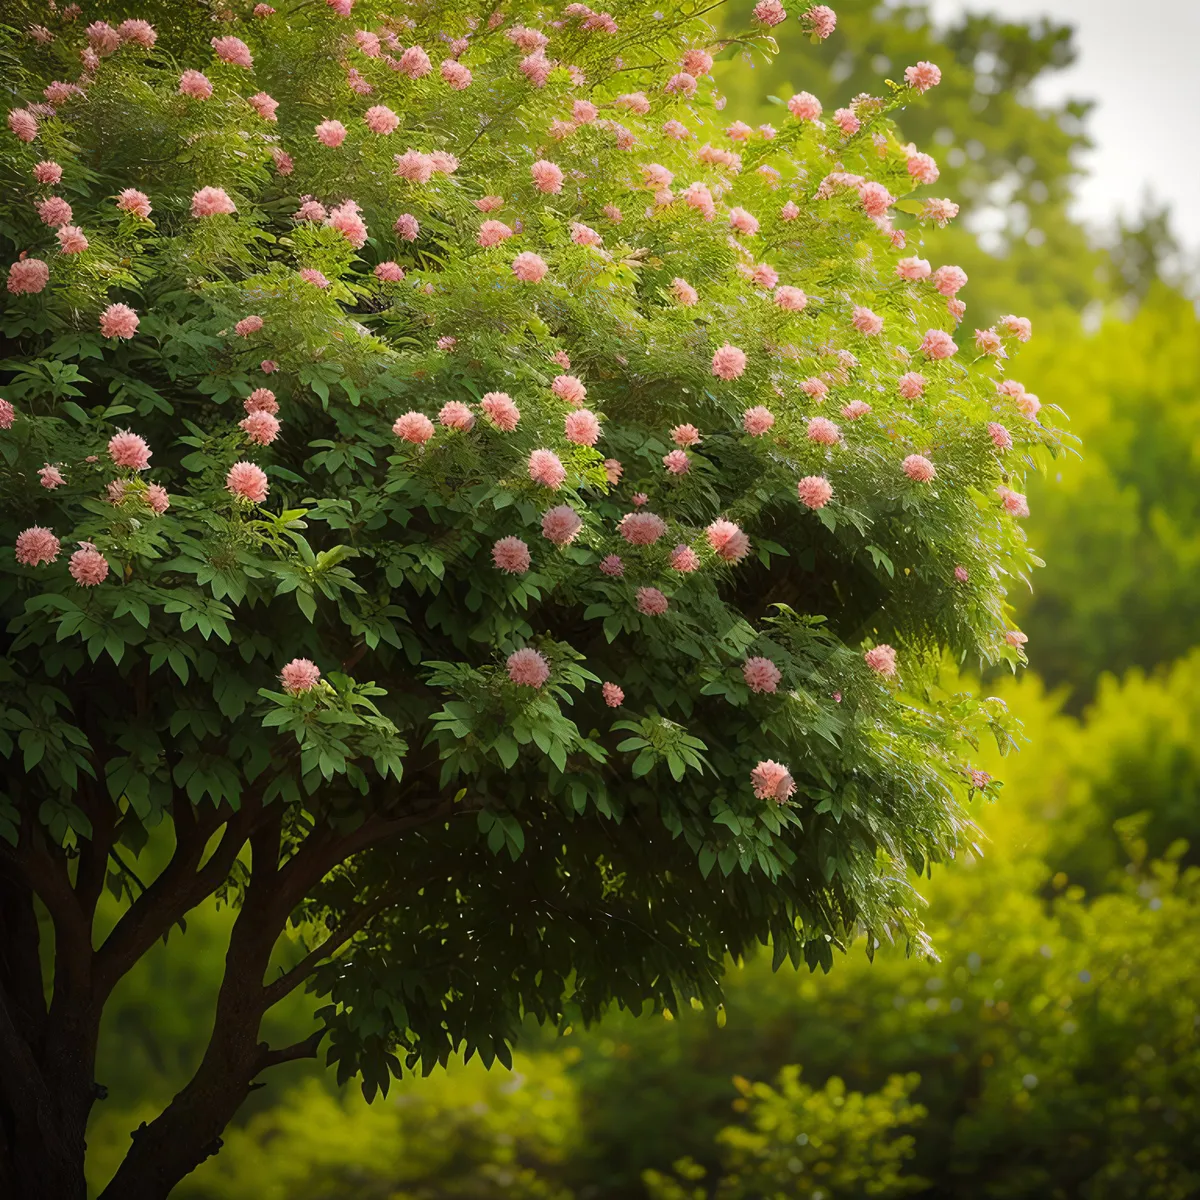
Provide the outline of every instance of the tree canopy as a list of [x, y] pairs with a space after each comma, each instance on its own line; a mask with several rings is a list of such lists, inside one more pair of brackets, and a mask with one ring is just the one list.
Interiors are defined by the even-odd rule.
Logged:
[[[995, 789], [972, 765], [981, 735], [1011, 739], [1005, 706], [936, 686], [943, 651], [989, 665], [1024, 661], [1006, 597], [1035, 562], [1022, 532], [1024, 474], [1061, 437], [1004, 369], [1031, 332], [1024, 317], [959, 328], [964, 271], [905, 250], [955, 216], [922, 155], [895, 134], [891, 112], [936, 101], [939, 68], [925, 60], [834, 114], [798, 96], [776, 130], [723, 116], [707, 79], [721, 39], [690, 6], [567, 7], [548, 22], [531, 6], [431, 6], [397, 19], [375, 4], [144, 7], [138, 19], [99, 6], [89, 26], [62, 9], [4, 40], [16, 93], [4, 140], [6, 293], [0, 606], [9, 636], [0, 677], [0, 748], [13, 768], [0, 800], [1, 906], [13, 949], [0, 966], [2, 1176], [30, 1196], [79, 1196], [100, 1018], [114, 987], [191, 909], [213, 895], [235, 907], [211, 1039], [189, 1084], [140, 1130], [104, 1195], [160, 1197], [205, 1158], [264, 1069], [321, 1052], [369, 1096], [459, 1053], [507, 1063], [520, 1021], [591, 1021], [613, 1003], [635, 1010], [718, 1000], [726, 955], [771, 942], [776, 960], [824, 966], [857, 935], [926, 947], [911, 873], [957, 853], [972, 837], [965, 796]], [[263, 1014], [303, 985], [314, 994], [312, 1034], [285, 1046], [259, 1040]], [[51, 999], [45, 1003], [35, 898], [54, 924]], [[785, 19], [777, 0], [761, 0], [748, 40]], [[121, 903], [111, 930], [95, 924], [105, 886]], [[816, 43], [829, 28], [819, 5], [797, 15]]]

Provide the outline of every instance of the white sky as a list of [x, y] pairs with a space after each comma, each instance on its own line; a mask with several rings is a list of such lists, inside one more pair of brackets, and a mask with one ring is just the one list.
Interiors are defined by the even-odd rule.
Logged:
[[1079, 184], [1077, 212], [1088, 221], [1107, 222], [1118, 212], [1135, 215], [1147, 187], [1156, 200], [1169, 203], [1177, 236], [1193, 251], [1200, 247], [1200, 151], [1196, 128], [1200, 117], [1200, 0], [929, 0], [933, 14], [943, 21], [967, 11], [1001, 13], [1015, 20], [1043, 15], [1076, 26], [1077, 61], [1065, 71], [1055, 72], [1037, 90], [1038, 99], [1051, 103], [1069, 96], [1097, 101], [1086, 125], [1096, 148], [1083, 159], [1090, 175]]

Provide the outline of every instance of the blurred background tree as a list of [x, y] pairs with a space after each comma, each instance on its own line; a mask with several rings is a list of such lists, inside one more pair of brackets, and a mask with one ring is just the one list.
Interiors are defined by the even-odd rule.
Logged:
[[[639, 1021], [618, 1017], [550, 1042], [533, 1030], [512, 1074], [463, 1067], [368, 1106], [307, 1063], [255, 1094], [221, 1155], [188, 1181], [188, 1200], [368, 1200], [434, 1196], [666, 1200], [743, 1195], [988, 1197], [1183, 1200], [1200, 1192], [1200, 764], [1200, 325], [1166, 216], [1152, 207], [1096, 247], [1067, 211], [1089, 106], [1036, 107], [1034, 83], [1073, 59], [1068, 28], [975, 15], [939, 30], [923, 5], [843, 4], [834, 36], [814, 55], [792, 20], [774, 30], [783, 52], [752, 85], [782, 99], [808, 89], [830, 110], [919, 58], [942, 65], [942, 104], [905, 113], [904, 133], [936, 153], [942, 177], [926, 191], [962, 203], [951, 256], [971, 274], [968, 321], [979, 324], [1015, 307], [1035, 320], [1020, 370], [1027, 388], [1065, 411], [1086, 453], [1060, 462], [1031, 491], [1030, 539], [1047, 560], [1020, 612], [1038, 679], [988, 682], [1026, 724], [1031, 744], [1013, 759], [979, 764], [1006, 781], [1000, 801], [979, 811], [980, 853], [925, 883], [938, 962], [913, 961], [883, 946], [870, 964], [860, 945], [830, 976], [771, 972], [769, 952], [730, 970], [728, 1008]], [[206, 1036], [225, 914], [210, 906], [188, 918], [211, 950], [184, 964], [151, 958], [126, 980], [114, 1006], [99, 1078], [110, 1087], [91, 1128], [96, 1178], [105, 1177], [139, 1119], [133, 1096], [168, 1097], [194, 1063]], [[730, 96], [731, 115], [783, 124], [773, 104], [750, 112], [751, 94]]]

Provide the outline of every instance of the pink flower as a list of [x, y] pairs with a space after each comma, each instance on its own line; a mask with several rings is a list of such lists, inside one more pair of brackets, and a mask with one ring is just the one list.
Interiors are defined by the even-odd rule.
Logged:
[[441, 409], [438, 417], [439, 423], [445, 427], [465, 432], [470, 430], [475, 422], [475, 417], [467, 405], [458, 401], [449, 401]]
[[152, 453], [147, 444], [141, 437], [128, 431], [121, 431], [112, 437], [108, 444], [108, 452], [111, 459], [116, 466], [142, 471], [148, 468]]
[[921, 218], [935, 222], [939, 227], [943, 227], [958, 215], [959, 205], [947, 199], [929, 199], [925, 203]]
[[317, 684], [321, 675], [319, 668], [308, 658], [295, 658], [283, 667], [279, 677], [285, 691], [291, 695], [298, 695], [312, 690]]
[[73, 214], [70, 204], [60, 197], [54, 196], [37, 202], [36, 207], [40, 218], [44, 224], [52, 228], [57, 228], [71, 223]]
[[910, 281], [918, 281], [929, 277], [931, 273], [931, 266], [928, 261], [917, 257], [909, 257], [900, 260], [897, 265], [896, 273], [900, 278]]
[[233, 496], [247, 499], [255, 503], [261, 503], [266, 499], [269, 489], [266, 475], [255, 463], [241, 461], [233, 465], [227, 474], [226, 488]]
[[1017, 407], [1024, 416], [1030, 419], [1034, 419], [1040, 410], [1041, 404], [1039, 399], [1034, 393], [1023, 393], [1016, 398]]
[[6, 399], [0, 398], [0, 429], [5, 430], [12, 428], [15, 418], [15, 410], [11, 403]]
[[262, 317], [258, 315], [250, 315], [239, 320], [236, 324], [234, 330], [237, 335], [242, 337], [246, 337], [261, 330], [264, 324]]
[[124, 304], [117, 303], [109, 306], [100, 316], [99, 325], [102, 336], [129, 339], [133, 337], [139, 325], [139, 318], [135, 311]]
[[798, 481], [797, 490], [800, 501], [807, 507], [811, 509], [819, 509], [824, 507], [832, 497], [833, 489], [828, 480], [822, 476], [806, 476]]
[[139, 19], [127, 19], [122, 22], [117, 31], [121, 42], [136, 45], [146, 49], [153, 48], [157, 40], [157, 33], [149, 22]]
[[806, 431], [808, 439], [822, 445], [836, 445], [841, 439], [840, 430], [834, 422], [822, 417], [815, 417], [809, 420]]
[[752, 10], [752, 15], [755, 20], [769, 27], [779, 24], [786, 19], [786, 11], [778, 0], [759, 0]]
[[205, 187], [193, 194], [191, 209], [191, 214], [194, 218], [198, 219], [219, 215], [229, 215], [237, 211], [233, 202], [223, 188]]
[[954, 576], [956, 581], [960, 583], [967, 583], [969, 579], [969, 574], [965, 566], [957, 565], [954, 570]]
[[276, 111], [279, 103], [263, 91], [249, 97], [247, 101], [262, 119], [269, 122], [277, 122]]
[[457, 345], [458, 339], [453, 336], [443, 336], [438, 338], [436, 346], [439, 351], [448, 352], [453, 352]]
[[114, 506], [119, 506], [124, 503], [127, 498], [128, 492], [127, 482], [122, 479], [113, 479], [106, 484], [106, 499]]
[[30, 143], [37, 137], [39, 126], [36, 116], [32, 113], [25, 109], [13, 109], [8, 114], [7, 123], [10, 130], [23, 142]]
[[520, 411], [509, 396], [502, 392], [490, 392], [483, 396], [480, 405], [485, 414], [494, 426], [504, 432], [511, 432], [516, 429], [520, 418]]
[[103, 57], [111, 56], [120, 46], [120, 37], [118, 31], [106, 22], [97, 20], [88, 26], [86, 34], [90, 47], [98, 54]]
[[799, 215], [800, 211], [797, 205], [793, 201], [789, 201], [781, 208], [780, 215], [781, 219], [785, 221], [795, 220]]
[[672, 75], [664, 87], [664, 92], [679, 94], [685, 97], [690, 97], [694, 95], [697, 89], [697, 82], [694, 76], [684, 71]]
[[801, 382], [800, 387], [805, 393], [817, 403], [822, 403], [828, 394], [828, 386], [822, 379], [815, 377], [810, 377]]
[[513, 535], [497, 540], [492, 549], [492, 556], [496, 568], [508, 574], [522, 574], [528, 571], [531, 565], [531, 557], [529, 549], [525, 542]]
[[529, 477], [534, 481], [556, 491], [566, 479], [566, 471], [557, 455], [549, 449], [534, 449], [530, 455], [528, 465]]
[[847, 137], [853, 136], [861, 127], [861, 121], [850, 108], [838, 108], [834, 114], [834, 121]]
[[602, 694], [606, 705], [613, 708], [621, 706], [624, 701], [624, 693], [622, 688], [615, 683], [605, 682], [602, 686]]
[[640, 508], [645, 506], [649, 500], [648, 496], [642, 492], [637, 492], [631, 497], [631, 501], [636, 508]]
[[987, 425], [987, 433], [994, 446], [1002, 452], [1010, 450], [1013, 444], [1011, 433], [1001, 424], [993, 422]]
[[102, 583], [109, 573], [109, 564], [103, 555], [99, 553], [93, 543], [81, 542], [78, 549], [70, 556], [68, 568], [70, 574], [80, 586], [89, 587]]
[[453, 59], [446, 59], [441, 63], [440, 72], [443, 79], [450, 87], [456, 90], [464, 90], [470, 86], [473, 77], [471, 71], [464, 65]]
[[712, 375], [726, 381], [731, 381], [740, 377], [743, 373], [747, 364], [747, 355], [740, 349], [726, 343], [714, 353], [712, 361]]
[[669, 604], [667, 597], [658, 589], [653, 587], [638, 587], [636, 594], [636, 606], [643, 615], [652, 616], [661, 615], [667, 611]]
[[758, 264], [753, 269], [750, 278], [756, 285], [766, 290], [772, 290], [778, 282], [779, 277], [777, 272], [767, 264]]
[[785, 285], [778, 288], [775, 293], [775, 303], [782, 309], [786, 311], [798, 312], [803, 310], [807, 304], [807, 296], [803, 290], [793, 286]]
[[738, 207], [730, 208], [729, 221], [730, 228], [735, 232], [748, 236], [756, 234], [759, 228], [759, 223], [756, 218], [745, 209]]
[[621, 577], [624, 573], [624, 565], [620, 557], [614, 554], [610, 554], [603, 559], [599, 565], [599, 570], [608, 577]]
[[907, 173], [922, 184], [933, 184], [938, 178], [940, 173], [936, 162], [929, 154], [914, 152], [908, 155], [906, 162]]
[[482, 222], [477, 239], [480, 246], [486, 248], [496, 245], [512, 236], [514, 231], [505, 223], [494, 219], [489, 219]]
[[707, 76], [711, 71], [713, 66], [713, 58], [707, 51], [701, 48], [691, 48], [685, 52], [681, 60], [681, 66], [684, 71], [695, 77]]
[[677, 303], [684, 307], [694, 306], [698, 300], [698, 293], [687, 281], [677, 276], [672, 283], [672, 294]]
[[665, 136], [673, 140], [686, 140], [690, 138], [691, 134], [687, 127], [677, 120], [672, 119], [665, 122], [661, 130]]
[[260, 368], [264, 373], [269, 374], [276, 372], [279, 368], [279, 364], [275, 360], [265, 359], [260, 364]]
[[1003, 342], [999, 335], [993, 329], [976, 329], [974, 336], [975, 345], [983, 354], [1003, 355]]
[[762, 760], [751, 770], [751, 779], [755, 796], [760, 799], [773, 799], [781, 803], [785, 801], [794, 793], [796, 785], [787, 768], [781, 764], [772, 760]]
[[896, 651], [890, 645], [880, 644], [869, 650], [864, 655], [864, 660], [869, 668], [877, 674], [887, 677], [895, 675], [896, 671]]
[[409, 411], [397, 418], [392, 427], [394, 435], [404, 441], [421, 446], [433, 438], [435, 431], [433, 424], [425, 415], [415, 411]]
[[246, 398], [243, 403], [244, 410], [248, 413], [263, 412], [274, 414], [279, 411], [279, 406], [274, 393], [268, 388], [259, 388], [252, 391]]
[[326, 0], [327, 6], [337, 15], [343, 17], [349, 17], [353, 6], [354, 0]]
[[949, 334], [941, 330], [931, 329], [925, 334], [920, 349], [929, 359], [936, 360], [948, 358], [957, 352], [958, 347]]
[[579, 515], [571, 506], [564, 504], [551, 508], [543, 515], [542, 524], [543, 535], [553, 543], [561, 547], [571, 543], [582, 529], [583, 523]]
[[523, 648], [511, 654], [507, 660], [507, 670], [509, 678], [514, 684], [538, 689], [545, 684], [551, 674], [549, 663], [541, 653], [531, 648]]
[[671, 437], [677, 446], [684, 448], [699, 444], [701, 440], [701, 436], [697, 428], [691, 424], [681, 424], [671, 429]]
[[998, 323], [1005, 332], [1016, 337], [1018, 341], [1024, 343], [1030, 340], [1032, 332], [1031, 321], [1027, 318], [1011, 315], [1007, 315], [1000, 318]]
[[953, 297], [946, 299], [946, 307], [957, 323], [960, 322], [966, 310], [966, 306], [965, 302]]
[[396, 176], [418, 184], [428, 183], [432, 177], [435, 169], [433, 160], [431, 156], [415, 150], [410, 147], [402, 154], [394, 155], [395, 168], [394, 172]]
[[927, 61], [921, 61], [905, 69], [905, 82], [919, 94], [924, 92], [937, 85], [941, 80], [941, 70], [934, 64]]
[[147, 505], [156, 515], [162, 515], [170, 506], [169, 496], [165, 488], [159, 484], [153, 483], [147, 486], [144, 499]]
[[947, 265], [938, 268], [932, 275], [932, 281], [937, 291], [943, 295], [949, 297], [955, 296], [968, 282], [968, 276], [962, 268], [954, 265]]
[[406, 213], [399, 216], [394, 226], [394, 230], [404, 241], [415, 241], [419, 232], [419, 224], [415, 216]]
[[788, 101], [787, 106], [792, 115], [800, 120], [815, 121], [821, 116], [822, 106], [818, 99], [810, 93], [803, 91], [792, 96]]
[[618, 524], [618, 532], [626, 542], [632, 545], [652, 545], [667, 532], [666, 523], [656, 514], [638, 511], [626, 514]]
[[534, 87], [540, 88], [544, 87], [553, 68], [552, 64], [542, 51], [537, 51], [523, 59], [519, 65], [519, 69]]
[[275, 14], [276, 10], [271, 6], [265, 3], [260, 3], [255, 5], [253, 11], [253, 15], [259, 19], [264, 19]]
[[918, 398], [923, 394], [926, 383], [925, 377], [918, 372], [907, 372], [898, 380], [898, 392], [904, 398], [909, 400]]
[[1004, 510], [1011, 515], [1022, 518], [1030, 516], [1030, 512], [1026, 496], [1005, 487], [997, 487], [997, 493], [1001, 500]]
[[253, 68], [253, 58], [247, 45], [237, 37], [231, 36], [213, 37], [210, 42], [215, 52], [220, 59], [228, 64], [248, 69]]
[[21, 258], [8, 269], [8, 289], [15, 297], [27, 293], [34, 295], [42, 290], [50, 280], [50, 268], [39, 258]]
[[815, 38], [823, 40], [828, 38], [835, 29], [837, 19], [835, 11], [826, 5], [815, 5], [801, 16], [801, 22], [805, 30]]
[[131, 188], [126, 188], [119, 193], [117, 199], [117, 207], [121, 210], [128, 212], [144, 220], [148, 219], [152, 210], [149, 198], [139, 190]]
[[970, 770], [969, 777], [972, 787], [979, 789], [986, 787], [991, 781], [991, 777], [988, 773], [981, 770]]
[[873, 336], [879, 334], [883, 328], [883, 319], [867, 308], [862, 306], [856, 306], [853, 311], [852, 322], [857, 330], [867, 336]]
[[622, 219], [622, 213], [619, 207], [613, 204], [609, 203], [604, 205], [602, 210], [607, 218], [617, 224], [621, 223]]
[[781, 672], [769, 658], [758, 656], [747, 658], [743, 666], [743, 678], [753, 693], [774, 693], [782, 677]]
[[706, 528], [706, 536], [710, 545], [721, 559], [731, 562], [738, 562], [747, 554], [750, 548], [749, 538], [736, 524], [720, 517]]
[[871, 411], [871, 406], [860, 399], [856, 399], [843, 406], [841, 411], [846, 418], [852, 420], [856, 420], [870, 413]]
[[609, 484], [614, 486], [618, 484], [623, 474], [623, 467], [619, 460], [611, 458], [606, 458], [603, 463], [606, 475], [606, 479]]
[[415, 45], [407, 48], [400, 57], [398, 69], [401, 73], [413, 79], [419, 79], [430, 73], [432, 69], [432, 64], [427, 54], [421, 46]]
[[341, 146], [347, 135], [346, 127], [340, 121], [327, 119], [315, 126], [315, 136], [320, 143], [330, 148], [336, 148]]
[[47, 463], [38, 472], [41, 486], [49, 491], [65, 484], [65, 480], [57, 466]]
[[36, 164], [32, 170], [33, 179], [40, 184], [47, 185], [56, 185], [61, 181], [63, 173], [61, 166], [55, 162], [47, 160]]
[[488, 212], [495, 211], [502, 207], [504, 202], [503, 197], [492, 195], [483, 197], [475, 201], [475, 206], [482, 212]]
[[570, 235], [573, 242], [578, 245], [598, 247], [602, 245], [603, 239], [599, 233], [588, 226], [581, 223], [576, 222], [571, 225]]
[[318, 288], [323, 289], [328, 287], [330, 281], [325, 277], [323, 273], [313, 268], [302, 268], [297, 271], [298, 276], [301, 280]]
[[681, 573], [690, 573], [696, 571], [700, 565], [699, 557], [693, 548], [684, 544], [678, 544], [671, 553], [669, 559], [669, 565], [672, 569]]
[[727, 128], [726, 134], [731, 140], [740, 141], [748, 140], [753, 134], [753, 128], [744, 122], [740, 121], [735, 121], [731, 126]]
[[521, 253], [513, 260], [512, 269], [518, 280], [528, 283], [538, 283], [547, 275], [548, 267], [544, 260], [536, 254], [527, 251]]
[[377, 135], [389, 135], [399, 126], [399, 117], [388, 107], [381, 105], [369, 107], [364, 114], [364, 120], [371, 132]]
[[17, 536], [15, 546], [16, 560], [23, 565], [34, 566], [55, 561], [60, 551], [60, 542], [47, 527], [33, 526], [25, 530]]
[[534, 184], [541, 192], [554, 194], [561, 192], [563, 181], [563, 172], [557, 165], [546, 160], [538, 160], [532, 164], [530, 169]]
[[895, 203], [895, 199], [882, 184], [875, 182], [866, 182], [859, 190], [860, 200], [867, 215], [873, 218], [880, 218], [885, 217], [890, 206]]
[[600, 435], [600, 425], [595, 415], [585, 408], [568, 413], [564, 423], [566, 439], [575, 444], [587, 446], [594, 446]]
[[1028, 641], [1028, 636], [1023, 632], [1019, 630], [1008, 630], [1005, 635], [1006, 643], [1010, 646], [1019, 648], [1025, 645]]
[[71, 225], [65, 225], [58, 229], [56, 236], [63, 254], [77, 254], [86, 251], [89, 246], [88, 240], [79, 227]]
[[366, 243], [368, 235], [367, 227], [359, 213], [358, 206], [353, 200], [348, 200], [330, 210], [327, 222], [328, 226], [336, 230], [356, 249], [360, 249]]
[[663, 458], [663, 463], [669, 473], [676, 475], [686, 474], [690, 469], [690, 460], [686, 452], [680, 448], [669, 452]]
[[775, 423], [775, 418], [769, 410], [762, 406], [755, 406], [745, 411], [743, 415], [743, 428], [752, 436], [760, 436], [766, 433]]
[[902, 463], [902, 468], [907, 477], [915, 482], [924, 483], [930, 482], [936, 475], [936, 469], [930, 459], [918, 454], [913, 454], [906, 457]]
[[278, 419], [273, 415], [264, 411], [255, 411], [246, 416], [239, 424], [251, 443], [264, 446], [269, 445], [277, 438], [281, 425]]
[[214, 91], [211, 82], [199, 71], [188, 69], [183, 72], [180, 78], [178, 86], [178, 94], [197, 99], [204, 100], [210, 99]]
[[378, 264], [374, 269], [375, 276], [383, 282], [401, 282], [405, 277], [403, 269], [394, 261], [388, 260]]

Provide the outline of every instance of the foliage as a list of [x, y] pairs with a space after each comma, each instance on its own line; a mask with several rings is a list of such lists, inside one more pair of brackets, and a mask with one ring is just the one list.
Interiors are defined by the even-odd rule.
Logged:
[[[1003, 710], [932, 685], [940, 652], [1017, 666], [1007, 588], [1036, 562], [998, 495], [1060, 436], [996, 388], [1022, 327], [1014, 320], [943, 358], [956, 318], [932, 283], [897, 278], [899, 232], [942, 220], [915, 188], [889, 115], [919, 100], [903, 82], [857, 104], [858, 133], [795, 119], [774, 138], [720, 125], [709, 88], [671, 79], [682, 54], [716, 37], [691, 7], [622, 3], [615, 21], [567, 13], [543, 55], [533, 5], [430, 7], [400, 22], [363, 0], [348, 23], [335, 3], [250, 11], [155, 3], [125, 35], [21, 6], [49, 32], [4, 31], [15, 109], [0, 147], [9, 261], [2, 543], [20, 550], [0, 565], [0, 612], [10, 637], [0, 669], [0, 750], [12, 766], [0, 806], [3, 921], [18, 932], [0, 978], [5, 1013], [1, 1177], [33, 1196], [78, 1196], [100, 1018], [111, 991], [153, 945], [212, 895], [235, 908], [210, 1038], [190, 1081], [136, 1136], [105, 1194], [158, 1198], [220, 1147], [220, 1133], [264, 1070], [319, 1053], [369, 1098], [460, 1054], [508, 1064], [521, 1020], [589, 1022], [614, 1002], [632, 1010], [718, 1002], [725, 956], [772, 940], [777, 958], [826, 967], [861, 932], [925, 948], [910, 871], [953, 856], [971, 834], [963, 803], [979, 738], [1012, 739]], [[315, 994], [312, 1035], [274, 1047], [259, 1037], [263, 1014], [303, 985]], [[53, 1003], [45, 1008], [35, 896], [54, 926]], [[532, 565], [497, 569], [493, 543], [518, 535], [532, 544]], [[479, 398], [503, 389], [520, 405], [519, 426], [505, 430]], [[501, 197], [499, 245], [482, 245], [480, 200]], [[783, 685], [749, 690], [746, 657], [771, 659]], [[106, 884], [124, 908], [98, 943], [95, 906]], [[826, 476], [833, 499], [800, 501], [798, 479]], [[838, 431], [819, 415], [869, 396]], [[897, 378], [919, 365], [925, 389], [901, 397]], [[774, 427], [745, 427], [745, 411], [769, 405]], [[172, 848], [164, 866], [145, 849], [158, 829]], [[622, 712], [605, 704], [600, 682], [620, 683]], [[990, 422], [1012, 428], [1007, 456]], [[624, 575], [598, 569], [619, 551]]]
[[943, 69], [937, 106], [912, 107], [897, 117], [902, 135], [935, 157], [941, 174], [936, 186], [962, 204], [963, 216], [927, 250], [964, 266], [971, 278], [970, 310], [988, 320], [1017, 306], [1041, 316], [1063, 306], [1076, 311], [1108, 293], [1111, 277], [1104, 254], [1097, 252], [1067, 210], [1079, 172], [1078, 155], [1089, 143], [1084, 127], [1090, 103], [1071, 100], [1054, 107], [1034, 101], [1034, 88], [1047, 74], [1070, 66], [1075, 56], [1071, 27], [1043, 18], [1029, 23], [979, 12], [964, 13], [948, 23], [935, 21], [926, 3], [864, 3], [837, 4], [838, 23], [821, 56], [808, 52], [800, 29], [789, 21], [772, 31], [781, 53], [766, 61], [736, 42], [719, 63], [717, 79], [745, 120], [780, 122], [787, 112], [765, 96], [783, 101], [800, 90], [816, 94], [830, 109], [876, 87], [880, 74], [896, 79], [910, 61], [933, 60]]
[[1021, 368], [1027, 388], [1053, 398], [1071, 416], [1070, 428], [1086, 449], [1081, 459], [1065, 456], [1051, 478], [1031, 484], [1032, 535], [1044, 549], [1051, 568], [1041, 574], [1023, 615], [1042, 675], [1051, 683], [1068, 682], [1077, 688], [1077, 704], [1087, 698], [1101, 672], [1124, 674], [1132, 665], [1147, 669], [1180, 657], [1200, 640], [1200, 322], [1192, 305], [1180, 294], [1161, 287], [1152, 290], [1131, 320], [1108, 319], [1091, 337], [1050, 338], [1057, 348], [1050, 354], [1036, 348]]
[[[1179, 704], [1182, 680], [1196, 674], [1192, 659], [1167, 680], [1132, 679], [1111, 688], [1085, 722], [1066, 716], [1032, 679], [1006, 691], [1007, 700], [1038, 738], [1009, 764], [1005, 796], [980, 819], [987, 836], [983, 858], [973, 856], [929, 883], [929, 925], [942, 961], [916, 962], [882, 949], [869, 964], [859, 949], [826, 978], [773, 974], [762, 956], [731, 973], [720, 1013], [684, 1011], [673, 1021], [642, 1025], [614, 1018], [578, 1041], [587, 1155], [578, 1170], [606, 1195], [619, 1195], [648, 1167], [658, 1169], [666, 1156], [689, 1155], [712, 1170], [718, 1164], [710, 1146], [730, 1101], [729, 1074], [764, 1077], [782, 1061], [799, 1061], [814, 1084], [835, 1074], [868, 1094], [896, 1073], [918, 1072], [922, 1081], [912, 1096], [929, 1114], [915, 1132], [913, 1172], [929, 1181], [925, 1195], [1010, 1198], [1049, 1195], [1185, 1197], [1200, 1178], [1195, 1142], [1200, 1054], [1200, 981], [1195, 970], [1200, 924], [1200, 869], [1179, 867], [1179, 843], [1154, 862], [1134, 820], [1120, 821], [1129, 866], [1104, 872], [1117, 858], [1104, 825], [1108, 793], [1144, 778], [1140, 801], [1153, 811], [1151, 829], [1176, 805], [1177, 780], [1157, 765], [1172, 761], [1160, 739], [1185, 733], [1153, 735], [1162, 713]], [[1073, 861], [1104, 887], [1091, 894], [1062, 869]], [[1113, 745], [1121, 713], [1130, 728]]]
[[733, 1105], [748, 1115], [749, 1125], [730, 1125], [719, 1132], [722, 1176], [710, 1187], [692, 1185], [705, 1177], [705, 1169], [687, 1158], [675, 1163], [673, 1177], [651, 1169], [642, 1176], [650, 1200], [702, 1200], [710, 1194], [723, 1200], [794, 1196], [844, 1197], [861, 1195], [893, 1197], [919, 1192], [925, 1181], [901, 1174], [905, 1162], [912, 1156], [912, 1136], [891, 1136], [896, 1129], [920, 1121], [925, 1111], [907, 1099], [917, 1082], [917, 1076], [894, 1076], [875, 1094], [848, 1093], [841, 1079], [832, 1076], [819, 1091], [801, 1082], [799, 1066], [789, 1066], [780, 1071], [776, 1087], [739, 1078], [733, 1080], [741, 1096]]

